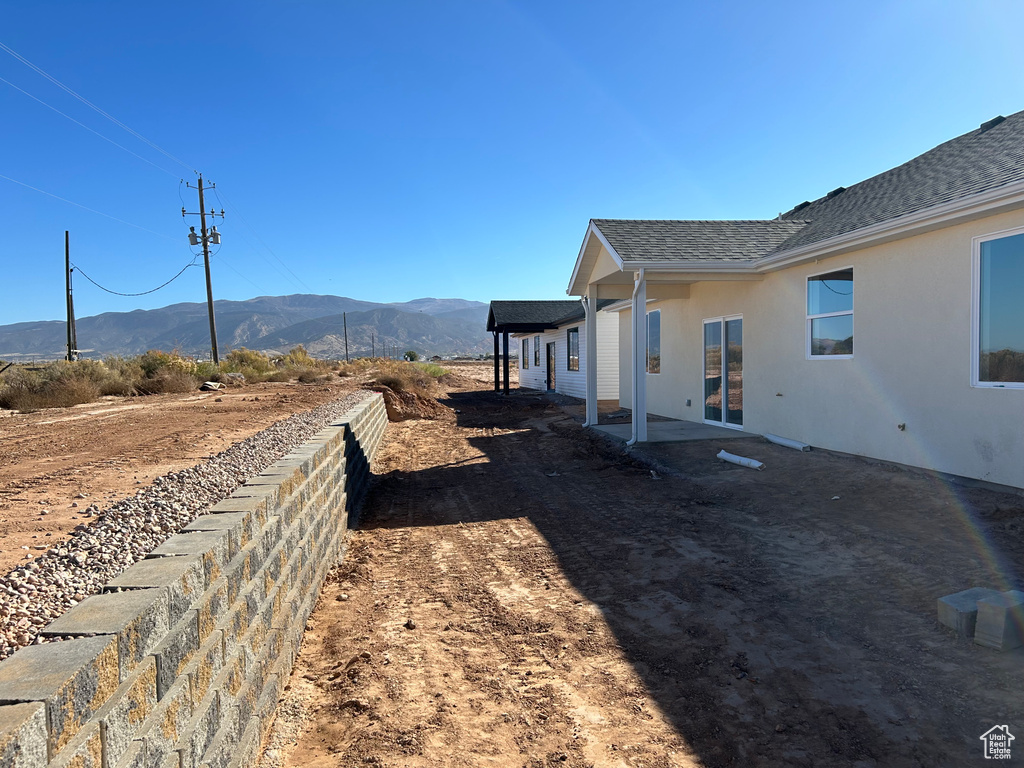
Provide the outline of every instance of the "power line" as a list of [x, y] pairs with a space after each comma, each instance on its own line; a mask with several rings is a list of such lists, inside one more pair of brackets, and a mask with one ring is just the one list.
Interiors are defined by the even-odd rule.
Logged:
[[148, 159], [143, 157], [63, 112], [16, 85], [5, 79], [0, 76], [0, 81], [19, 91], [30, 98], [92, 133], [117, 147], [118, 148], [151, 165], [161, 171], [173, 177], [177, 175], [154, 163]]
[[51, 197], [93, 213], [97, 214], [126, 225], [172, 241], [177, 241], [177, 239], [165, 234], [157, 232], [141, 226], [91, 208], [81, 204], [59, 196], [2, 174], [0, 174], [1, 178]]
[[112, 290], [101, 285], [84, 272], [80, 267], [73, 263], [72, 266], [84, 277], [91, 283], [98, 288], [108, 293], [125, 297], [134, 297], [141, 296], [153, 293], [165, 287], [182, 275], [188, 268], [195, 265], [195, 258], [193, 261], [186, 265], [174, 276], [162, 284], [150, 290], [136, 293], [125, 293]]
[[266, 243], [259, 234], [248, 222], [240, 212], [237, 207], [232, 204], [225, 194], [222, 200], [219, 191], [215, 188], [215, 193], [222, 204], [226, 204], [233, 212], [252, 232], [264, 247], [298, 283], [311, 293], [314, 291], [286, 265]]
[[95, 111], [112, 122], [116, 125], [170, 159], [189, 170], [195, 172], [189, 165], [159, 146], [100, 108], [16, 52], [0, 41], [0, 49], [6, 52], [16, 59]]

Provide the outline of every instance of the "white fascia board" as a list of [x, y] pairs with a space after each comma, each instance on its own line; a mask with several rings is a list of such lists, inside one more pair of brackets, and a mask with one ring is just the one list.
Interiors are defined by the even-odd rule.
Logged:
[[789, 250], [759, 260], [756, 268], [758, 272], [769, 272], [810, 260], [839, 254], [949, 226], [968, 220], [998, 213], [1003, 209], [1024, 207], [1024, 181], [1001, 187], [873, 225], [868, 226], [799, 248]]
[[[639, 260], [624, 262], [620, 265], [623, 270], [635, 271], [642, 268], [648, 271], [657, 272], [713, 272], [743, 274], [754, 272], [759, 262], [752, 260], [748, 262], [744, 262], [717, 260], [679, 260], [667, 261]], [[658, 282], [649, 280], [649, 283]]]
[[585, 291], [573, 291], [579, 276], [586, 250], [588, 244], [591, 236], [596, 236], [609, 253], [621, 270], [623, 267], [623, 260], [601, 232], [592, 219], [591, 219], [581, 247], [566, 291], [567, 295], [575, 295], [580, 296], [584, 295]]

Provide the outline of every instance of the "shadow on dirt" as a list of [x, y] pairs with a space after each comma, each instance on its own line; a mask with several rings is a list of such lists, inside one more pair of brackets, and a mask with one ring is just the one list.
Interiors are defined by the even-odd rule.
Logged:
[[[928, 520], [882, 521], [873, 530], [870, 516], [809, 514], [794, 491], [790, 505], [758, 502], [745, 492], [694, 484], [679, 477], [659, 477], [602, 437], [581, 428], [545, 395], [522, 392], [506, 397], [489, 392], [456, 393], [442, 403], [456, 410], [458, 426], [479, 432], [468, 440], [488, 461], [449, 464], [414, 473], [393, 472], [379, 477], [362, 517], [362, 529], [447, 525], [526, 517], [546, 539], [574, 588], [598, 607], [653, 699], [706, 766], [787, 765], [961, 765], [978, 755], [977, 737], [994, 723], [1024, 721], [1020, 695], [1022, 655], [996, 654], [954, 640], [935, 626], [934, 596], [958, 590], [962, 578], [983, 583], [992, 577], [969, 542], [950, 536], [939, 552], [898, 539], [918, 527], [949, 525], [949, 509]], [[423, 502], [396, 515], [394, 498], [413, 490]], [[1019, 565], [1019, 550], [1002, 553]], [[450, 494], [456, 503], [431, 503]]]

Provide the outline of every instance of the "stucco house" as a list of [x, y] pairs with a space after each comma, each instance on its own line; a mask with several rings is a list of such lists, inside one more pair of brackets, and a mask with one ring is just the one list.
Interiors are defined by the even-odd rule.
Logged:
[[[595, 363], [598, 373], [595, 392], [597, 400], [617, 400], [619, 396], [619, 314], [603, 311], [612, 301], [599, 301], [593, 304], [577, 300], [557, 300], [553, 301], [491, 301], [487, 329], [496, 335], [507, 332], [513, 339], [512, 355], [518, 354], [518, 371], [520, 387], [560, 393], [585, 398], [587, 390], [585, 378], [590, 349], [596, 349]], [[586, 328], [592, 313], [596, 337], [588, 343]], [[496, 367], [496, 390], [498, 376]]]
[[[594, 219], [589, 224], [566, 292], [591, 302], [618, 301], [619, 317], [619, 397], [633, 412], [632, 442], [647, 440], [646, 413], [762, 434], [772, 433], [821, 447], [1019, 488], [1024, 487], [1024, 111], [1006, 118], [998, 117], [891, 170], [795, 207], [774, 219], [743, 221], [649, 221]], [[595, 423], [600, 359], [587, 359], [587, 423]]]

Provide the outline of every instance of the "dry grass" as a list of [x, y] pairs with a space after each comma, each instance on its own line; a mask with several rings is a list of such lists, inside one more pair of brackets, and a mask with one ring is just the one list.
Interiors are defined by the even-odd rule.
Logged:
[[0, 392], [0, 408], [29, 412], [45, 408], [67, 407], [95, 401], [100, 395], [100, 389], [94, 382], [83, 379], [69, 379], [49, 382], [45, 387], [34, 387], [26, 383], [19, 383], [5, 386]]
[[424, 397], [430, 397], [436, 394], [438, 380], [449, 372], [439, 366], [431, 364], [418, 364], [405, 361], [385, 359], [374, 359], [372, 368], [359, 360], [367, 368], [366, 372], [372, 377], [368, 383], [371, 387], [376, 386], [388, 387], [396, 393], [409, 392]]
[[[13, 366], [0, 374], [0, 408], [25, 411], [69, 406], [90, 402], [107, 395], [122, 396], [193, 392], [206, 380], [226, 382], [228, 373], [242, 373], [247, 382], [282, 382], [297, 381], [304, 384], [320, 383], [329, 379], [333, 368], [330, 362], [312, 358], [301, 345], [286, 354], [274, 357], [243, 348], [229, 352], [219, 366], [209, 362], [199, 362], [176, 352], [150, 351], [135, 357], [110, 356], [103, 361], [89, 360], [54, 362], [40, 369], [26, 366]], [[375, 365], [393, 362], [380, 360], [350, 365], [364, 371]]]

